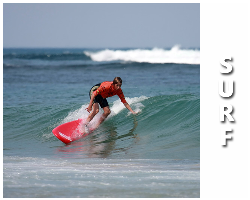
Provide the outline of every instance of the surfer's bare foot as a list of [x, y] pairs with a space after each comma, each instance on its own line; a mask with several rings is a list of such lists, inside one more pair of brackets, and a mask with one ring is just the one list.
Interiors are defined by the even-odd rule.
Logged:
[[89, 127], [88, 129], [87, 124], [84, 125], [85, 130], [85, 134], [86, 132], [88, 135], [89, 131]]

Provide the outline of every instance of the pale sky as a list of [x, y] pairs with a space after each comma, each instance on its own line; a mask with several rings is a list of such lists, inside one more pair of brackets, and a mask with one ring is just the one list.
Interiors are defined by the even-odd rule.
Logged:
[[59, 47], [63, 48], [67, 47], [88, 48], [122, 48], [126, 47], [139, 48], [151, 48], [155, 47], [162, 48], [166, 48], [171, 47], [177, 44], [184, 48], [193, 47], [200, 47], [200, 4], [99, 4], [5, 4], [3, 6], [3, 47]]

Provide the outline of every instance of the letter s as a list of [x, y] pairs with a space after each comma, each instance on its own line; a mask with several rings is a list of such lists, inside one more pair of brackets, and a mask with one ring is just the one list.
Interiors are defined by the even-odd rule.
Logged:
[[227, 73], [225, 74], [232, 72], [233, 66], [226, 62], [226, 60], [232, 60], [232, 58], [230, 57], [225, 57], [227, 58], [223, 58], [220, 63], [221, 63], [222, 66], [226, 67], [226, 69], [221, 69], [220, 71], [222, 74]]

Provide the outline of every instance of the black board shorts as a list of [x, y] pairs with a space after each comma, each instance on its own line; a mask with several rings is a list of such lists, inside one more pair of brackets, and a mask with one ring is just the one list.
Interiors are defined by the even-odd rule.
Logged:
[[[94, 98], [94, 102], [92, 103], [99, 103], [99, 104], [101, 107], [102, 108], [109, 106], [109, 105], [106, 98], [104, 98], [99, 94]], [[95, 85], [90, 89], [89, 94], [91, 100], [91, 97], [92, 93], [100, 87], [101, 83]]]

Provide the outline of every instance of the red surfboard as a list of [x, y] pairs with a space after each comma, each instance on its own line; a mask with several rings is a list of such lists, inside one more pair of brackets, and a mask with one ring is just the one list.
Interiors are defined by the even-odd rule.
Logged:
[[82, 126], [84, 121], [83, 119], [79, 119], [74, 121], [73, 121], [62, 124], [52, 130], [53, 134], [60, 140], [64, 143], [67, 144], [84, 137], [90, 134], [95, 129], [91, 128], [90, 127], [89, 133], [85, 133], [84, 127]]

